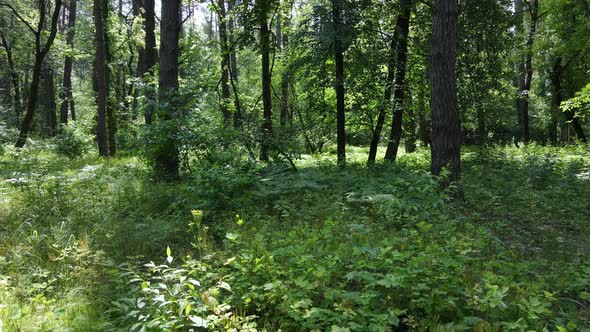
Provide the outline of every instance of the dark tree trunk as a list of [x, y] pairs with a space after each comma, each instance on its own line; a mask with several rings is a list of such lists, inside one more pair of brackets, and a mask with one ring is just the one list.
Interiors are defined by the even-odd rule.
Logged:
[[579, 118], [575, 117], [575, 113], [572, 111], [563, 112], [565, 113], [566, 118], [571, 124], [577, 137], [581, 142], [586, 143], [587, 141], [586, 134], [585, 136], [584, 130], [579, 120]]
[[106, 21], [104, 15], [106, 8], [102, 8], [105, 4], [105, 0], [94, 0], [93, 5], [93, 12], [95, 23], [95, 46], [96, 50], [95, 54], [94, 71], [94, 85], [97, 108], [97, 117], [96, 138], [100, 156], [105, 157], [109, 155], [109, 148], [107, 130], [107, 117], [108, 89], [109, 85], [108, 80], [107, 55], [107, 39], [105, 35], [106, 27]]
[[412, 153], [416, 151], [416, 143], [417, 139], [416, 130], [416, 119], [414, 107], [413, 102], [411, 106], [406, 107], [407, 111], [407, 120], [405, 126], [405, 153]]
[[[284, 128], [286, 126], [289, 112], [289, 90], [290, 72], [290, 68], [288, 64], [285, 69], [281, 78], [281, 96], [280, 115], [279, 119], [281, 128]], [[277, 23], [277, 42], [283, 54], [283, 61], [287, 62], [287, 52], [289, 37], [287, 33], [284, 33], [281, 27], [281, 24]], [[285, 17], [283, 24], [288, 27], [290, 23], [289, 17]]]
[[32, 123], [37, 101], [37, 97], [39, 86], [42, 67], [43, 62], [51, 47], [55, 38], [57, 31], [57, 26], [62, 0], [56, 0], [50, 26], [50, 33], [43, 47], [42, 48], [41, 41], [42, 33], [46, 15], [46, 7], [44, 1], [39, 0], [39, 4], [38, 8], [40, 14], [37, 28], [34, 32], [35, 38], [35, 62], [33, 68], [33, 73], [29, 93], [26, 112], [21, 125], [19, 136], [15, 145], [16, 148], [21, 148], [25, 145]]
[[373, 133], [368, 156], [368, 164], [370, 165], [375, 162], [378, 146], [385, 119], [387, 105], [390, 105], [393, 85], [395, 76], [395, 63], [397, 43], [398, 39], [397, 34], [400, 32], [396, 29], [394, 33], [394, 36], [390, 43], [388, 70], [387, 80], [385, 86], [384, 97], [380, 106], [376, 124]]
[[342, 0], [332, 0], [332, 16], [334, 28], [334, 45], [335, 67], [335, 85], [336, 99], [337, 103], [336, 107], [337, 117], [336, 115], [337, 127], [337, 160], [339, 165], [344, 165], [346, 161], [346, 142], [345, 119], [345, 111], [344, 62], [344, 50], [341, 32], [341, 27], [342, 21], [341, 16], [342, 12], [341, 3]]
[[235, 0], [228, 0], [228, 8], [229, 18], [228, 22], [229, 26], [229, 36], [230, 58], [230, 81], [232, 86], [232, 90], [234, 95], [234, 105], [235, 109], [233, 117], [233, 122], [234, 128], [239, 128], [241, 125], [241, 104], [239, 98], [239, 94], [237, 90], [238, 78], [238, 71], [236, 51], [235, 38], [234, 39], [235, 32], [235, 28], [234, 13], [231, 11], [235, 4]]
[[46, 61], [43, 66], [42, 70], [43, 90], [43, 104], [46, 114], [46, 123], [47, 133], [49, 137], [54, 137], [57, 132], [56, 102], [54, 79], [54, 75], [53, 70], [49, 61]]
[[538, 0], [531, 0], [527, 9], [530, 15], [530, 26], [526, 42], [524, 63], [519, 63], [519, 76], [518, 91], [519, 89], [518, 104], [522, 134], [522, 140], [525, 144], [530, 141], [529, 118], [529, 97], [533, 72], [532, 64], [533, 48], [532, 50], [538, 19]]
[[431, 169], [433, 175], [439, 176], [443, 168], [448, 167], [450, 172], [449, 177], [443, 181], [442, 186], [446, 188], [450, 183], [460, 179], [461, 163], [460, 157], [461, 139], [461, 131], [460, 120], [457, 102], [456, 79], [455, 73], [458, 7], [458, 0], [433, 0], [431, 55], [431, 91], [432, 113], [432, 146]]
[[12, 88], [13, 94], [13, 103], [15, 119], [15, 123], [18, 124], [20, 123], [21, 113], [21, 98], [20, 83], [17, 70], [16, 70], [12, 53], [12, 45], [8, 41], [4, 35], [0, 33], [0, 40], [5, 50], [10, 73], [10, 80]]
[[[64, 63], [64, 67], [62, 83], [60, 91], [60, 98], [61, 102], [60, 111], [60, 123], [64, 124], [68, 122], [68, 107], [70, 108], [70, 112], [72, 115], [72, 119], [75, 120], [74, 100], [73, 99], [71, 75], [72, 75], [73, 59], [71, 55], [66, 55]], [[69, 0], [69, 8], [68, 10], [69, 14], [66, 37], [66, 43], [71, 50], [74, 45], [77, 3], [77, 0]]]
[[392, 119], [391, 129], [389, 141], [384, 159], [392, 162], [396, 159], [402, 133], [402, 126], [404, 106], [404, 92], [406, 87], [405, 82], [407, 55], [407, 51], [409, 28], [409, 23], [411, 8], [411, 0], [403, 0], [401, 4], [402, 6], [402, 12], [398, 18], [396, 28], [399, 32], [398, 34], [399, 38], [397, 52], [396, 75], [394, 89], [394, 111]]
[[219, 26], [219, 31], [220, 45], [222, 57], [221, 64], [221, 95], [220, 108], [223, 118], [223, 123], [225, 127], [229, 127], [232, 119], [228, 104], [231, 96], [230, 93], [229, 79], [230, 71], [230, 52], [228, 46], [228, 42], [226, 18], [225, 0], [218, 0], [217, 2], [219, 13], [218, 11], [219, 19], [218, 18]]
[[431, 145], [431, 130], [429, 121], [430, 117], [427, 113], [426, 106], [428, 97], [425, 90], [426, 86], [421, 86], [418, 90], [418, 101], [417, 112], [416, 116], [418, 125], [418, 137], [421, 142], [421, 147], [426, 147]]
[[[158, 61], [158, 52], [156, 47], [155, 26], [155, 4], [154, 0], [142, 0], [139, 4], [142, 9], [141, 14], [144, 21], [144, 29], [145, 33], [144, 48], [139, 48], [138, 63], [138, 76], [146, 82], [145, 75], [153, 73], [153, 68]], [[144, 113], [145, 123], [149, 125], [152, 123], [153, 117], [153, 105], [156, 98], [155, 93], [155, 86], [149, 85], [145, 92], [146, 99], [148, 99], [148, 105]]]
[[271, 33], [269, 28], [268, 19], [268, 5], [267, 1], [261, 0], [257, 0], [259, 25], [260, 27], [260, 47], [262, 59], [262, 84], [263, 118], [261, 129], [262, 137], [261, 145], [260, 160], [265, 161], [269, 161], [269, 147], [272, 134], [272, 106], [270, 60], [270, 37]]
[[177, 94], [178, 94], [179, 82], [178, 78], [179, 38], [181, 28], [180, 5], [180, 0], [168, 0], [162, 2], [161, 12], [162, 16], [160, 30], [160, 54], [159, 89], [160, 105], [166, 101], [168, 105], [165, 109], [159, 109], [157, 113], [158, 117], [157, 121], [161, 123], [164, 132], [160, 132], [157, 138], [158, 144], [155, 148], [155, 162], [156, 174], [161, 178], [167, 180], [173, 180], [179, 177], [179, 156], [177, 141], [175, 137], [177, 128], [174, 123], [180, 115]]
[[556, 146], [558, 142], [557, 135], [558, 119], [561, 112], [560, 105], [563, 99], [563, 94], [561, 86], [561, 65], [562, 60], [561, 58], [557, 58], [554, 64], [551, 74], [552, 93], [551, 100], [551, 120], [549, 126], [549, 139], [552, 145]]

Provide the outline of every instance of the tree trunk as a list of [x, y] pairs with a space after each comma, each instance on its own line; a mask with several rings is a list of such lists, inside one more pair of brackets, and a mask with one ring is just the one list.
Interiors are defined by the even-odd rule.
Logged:
[[[60, 91], [60, 98], [61, 102], [60, 111], [60, 123], [64, 124], [68, 122], [68, 108], [69, 106], [73, 121], [75, 118], [74, 102], [73, 97], [71, 75], [72, 75], [73, 59], [71, 55], [65, 56], [62, 84]], [[73, 49], [74, 45], [75, 32], [77, 0], [69, 0], [69, 8], [68, 10], [69, 14], [66, 37], [66, 43], [69, 49]]]
[[436, 176], [440, 175], [443, 168], [448, 167], [450, 172], [449, 177], [442, 182], [442, 187], [446, 188], [450, 183], [460, 179], [461, 163], [460, 157], [461, 139], [461, 128], [457, 102], [456, 79], [455, 73], [458, 7], [458, 0], [433, 0], [431, 54], [431, 89], [432, 111], [432, 145], [431, 168], [432, 174]]
[[[282, 27], [281, 29], [281, 24], [277, 23], [277, 42], [280, 46], [281, 51], [283, 55], [283, 60], [286, 65], [284, 69], [283, 74], [281, 78], [281, 95], [280, 102], [281, 100], [280, 113], [280, 125], [282, 129], [286, 126], [289, 112], [289, 91], [290, 71], [290, 67], [287, 61], [287, 52], [289, 37], [287, 33], [284, 33]], [[285, 17], [283, 23], [285, 27], [288, 27], [290, 23], [289, 17]]]
[[229, 127], [231, 123], [231, 113], [228, 107], [228, 103], [231, 97], [230, 92], [229, 80], [230, 64], [230, 54], [228, 46], [225, 0], [217, 0], [218, 7], [219, 23], [219, 31], [220, 45], [222, 57], [221, 64], [221, 92], [220, 108], [223, 118], [223, 123], [225, 127]]
[[399, 30], [395, 29], [394, 36], [390, 43], [388, 70], [387, 80], [385, 86], [384, 97], [380, 106], [376, 124], [373, 133], [368, 156], [368, 164], [370, 165], [375, 162], [378, 146], [385, 119], [386, 111], [386, 107], [390, 104], [393, 84], [395, 76], [395, 57]]
[[230, 58], [230, 80], [234, 96], [234, 105], [235, 109], [233, 118], [233, 122], [234, 128], [239, 128], [241, 125], [241, 106], [239, 98], [239, 94], [237, 90], [238, 78], [238, 71], [236, 51], [236, 47], [234, 38], [235, 32], [235, 26], [234, 13], [231, 11], [235, 4], [235, 0], [229, 0], [228, 5], [229, 21], [228, 19], [229, 27], [229, 36]]
[[57, 132], [56, 101], [53, 70], [49, 61], [46, 61], [43, 66], [42, 70], [43, 90], [43, 104], [46, 114], [46, 123], [47, 133], [49, 137], [54, 137]]
[[54, 12], [51, 20], [50, 31], [49, 35], [43, 47], [41, 45], [41, 37], [46, 14], [46, 7], [42, 1], [39, 2], [39, 22], [35, 34], [35, 60], [33, 68], [33, 75], [30, 86], [26, 112], [22, 122], [18, 138], [15, 144], [15, 148], [21, 148], [25, 145], [31, 126], [37, 102], [37, 97], [42, 66], [43, 62], [51, 47], [55, 38], [57, 31], [57, 26], [62, 0], [56, 0]]
[[108, 89], [109, 85], [108, 80], [107, 55], [106, 46], [107, 41], [105, 36], [106, 22], [104, 15], [105, 10], [102, 8], [105, 4], [104, 0], [93, 0], [93, 11], [95, 23], [95, 50], [96, 48], [94, 67], [94, 85], [97, 108], [97, 116], [96, 139], [98, 144], [99, 154], [102, 158], [109, 155], [109, 149], [107, 133], [107, 117]]
[[[145, 83], [150, 82], [144, 76], [149, 73], [151, 75], [153, 72], [153, 68], [158, 61], [158, 52], [156, 47], [155, 26], [155, 4], [154, 0], [144, 0], [139, 4], [142, 9], [141, 13], [144, 23], [143, 22], [145, 32], [144, 47], [139, 49], [138, 62], [138, 75]], [[145, 123], [149, 125], [153, 120], [153, 105], [156, 98], [155, 93], [155, 87], [150, 83], [145, 92], [145, 96], [148, 101], [148, 105], [144, 113]]]
[[561, 64], [562, 60], [561, 58], [557, 58], [554, 64], [551, 74], [552, 93], [551, 94], [551, 118], [549, 126], [549, 139], [552, 145], [556, 146], [558, 142], [557, 133], [558, 122], [559, 114], [561, 113], [560, 106], [563, 99], [563, 94], [561, 86]]
[[[518, 93], [518, 99], [517, 103], [519, 111], [522, 135], [522, 140], [525, 144], [530, 141], [529, 118], [529, 97], [533, 72], [532, 63], [534, 37], [535, 35], [538, 19], [538, 0], [531, 0], [527, 9], [530, 15], [530, 26], [526, 42], [524, 63], [519, 63], [518, 68], [519, 72]], [[522, 7], [522, 3], [517, 2], [518, 7]]]
[[[417, 147], [416, 144], [417, 139], [416, 130], [416, 119], [414, 107], [413, 102], [412, 105], [406, 106], [407, 112], [405, 127], [406, 128], [405, 133], [405, 153], [411, 153], [415, 152]], [[407, 97], [411, 98], [411, 94]]]
[[162, 16], [160, 29], [159, 96], [161, 105], [166, 101], [168, 105], [165, 109], [158, 109], [158, 121], [163, 128], [163, 132], [158, 133], [156, 150], [155, 155], [155, 162], [156, 174], [161, 178], [167, 180], [173, 180], [179, 177], [179, 156], [177, 141], [175, 137], [177, 128], [174, 124], [180, 114], [178, 110], [178, 99], [177, 97], [179, 85], [178, 77], [179, 39], [181, 26], [180, 7], [180, 0], [168, 0], [162, 2], [161, 12]]
[[394, 89], [394, 113], [392, 119], [390, 137], [384, 160], [395, 161], [402, 134], [402, 126], [404, 106], [405, 77], [406, 71], [407, 51], [409, 28], [409, 22], [411, 11], [411, 0], [403, 0], [401, 4], [402, 8], [402, 12], [398, 18], [396, 29], [400, 31], [398, 34], [399, 38], [397, 52], [396, 79]]
[[8, 41], [4, 35], [0, 33], [0, 40], [5, 50], [10, 73], [10, 80], [12, 88], [13, 94], [13, 103], [15, 119], [15, 123], [18, 124], [20, 123], [21, 113], [21, 100], [20, 83], [17, 70], [16, 70], [12, 53], [12, 45]]
[[345, 119], [345, 111], [344, 62], [344, 51], [341, 30], [341, 16], [342, 12], [341, 3], [342, 0], [331, 0], [332, 4], [332, 16], [334, 28], [334, 45], [335, 67], [335, 87], [337, 106], [336, 105], [337, 119], [337, 160], [339, 165], [344, 165], [346, 161], [346, 142]]
[[269, 28], [268, 19], [268, 3], [263, 0], [257, 0], [256, 3], [258, 7], [258, 15], [260, 30], [260, 47], [262, 59], [262, 84], [263, 118], [261, 129], [262, 137], [261, 145], [260, 160], [265, 161], [269, 161], [269, 148], [272, 132], [272, 106], [270, 60], [270, 37], [271, 33]]

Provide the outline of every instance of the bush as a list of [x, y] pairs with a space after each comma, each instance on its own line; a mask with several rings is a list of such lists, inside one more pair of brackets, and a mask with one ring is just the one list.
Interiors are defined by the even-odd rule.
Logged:
[[90, 148], [92, 140], [91, 135], [86, 134], [82, 129], [74, 123], [63, 126], [60, 130], [59, 134], [55, 137], [56, 149], [57, 152], [70, 158], [77, 158], [83, 156]]

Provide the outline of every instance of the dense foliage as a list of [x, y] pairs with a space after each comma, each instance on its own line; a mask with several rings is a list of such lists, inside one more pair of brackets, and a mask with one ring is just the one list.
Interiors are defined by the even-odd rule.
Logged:
[[0, 331], [555, 331], [590, 331], [590, 153], [586, 138], [590, 106], [590, 8], [587, 0], [167, 0], [0, 0]]
[[[532, 146], [525, 149], [492, 147], [472, 149], [465, 156], [465, 202], [452, 207], [427, 172], [427, 153], [404, 154], [397, 164], [367, 169], [359, 163], [340, 170], [331, 158], [307, 156], [299, 165], [299, 173], [280, 166], [264, 169], [241, 160], [224, 167], [204, 163], [194, 164], [194, 176], [180, 184], [152, 184], [138, 159], [121, 157], [102, 164], [92, 158], [70, 160], [44, 151], [45, 145], [31, 151], [7, 152], [2, 160], [2, 201], [1, 263], [3, 304], [0, 315], [6, 330], [36, 330], [68, 327], [75, 330], [180, 330], [203, 326], [212, 329], [266, 329], [389, 330], [394, 326], [421, 329], [579, 330], [590, 326], [587, 308], [590, 283], [586, 251], [588, 244], [588, 176], [590, 157], [585, 149], [555, 149]], [[365, 149], [352, 156], [362, 161]]]

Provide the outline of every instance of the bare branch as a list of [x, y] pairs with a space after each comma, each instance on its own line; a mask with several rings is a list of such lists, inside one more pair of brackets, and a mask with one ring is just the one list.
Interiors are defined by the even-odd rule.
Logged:
[[25, 24], [30, 31], [34, 34], [37, 35], [39, 32], [34, 29], [29, 22], [28, 22], [20, 15], [16, 9], [9, 4], [0, 2], [0, 7], [6, 7], [10, 9], [21, 22]]

